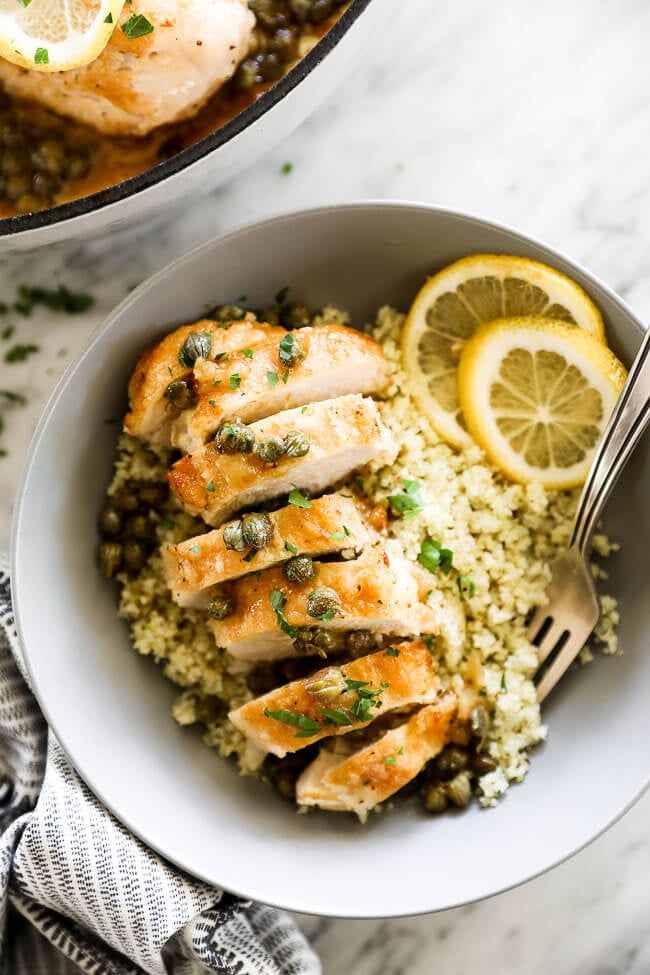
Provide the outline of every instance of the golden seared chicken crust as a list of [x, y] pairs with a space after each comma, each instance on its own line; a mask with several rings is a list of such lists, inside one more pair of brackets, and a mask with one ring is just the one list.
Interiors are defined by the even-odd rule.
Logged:
[[205, 319], [175, 329], [141, 355], [129, 382], [128, 391], [130, 409], [124, 420], [124, 428], [127, 433], [157, 445], [170, 446], [171, 424], [178, 414], [164, 396], [171, 381], [191, 379], [193, 370], [191, 366], [184, 366], [179, 359], [179, 354], [185, 342], [192, 333], [207, 333], [212, 339], [211, 356], [221, 353], [233, 353], [245, 347], [252, 347], [271, 338], [278, 340], [286, 333], [284, 329], [261, 322], [245, 320], [226, 323]]
[[[378, 546], [368, 550], [359, 558], [351, 561], [315, 563], [316, 575], [311, 581], [301, 584], [288, 583], [280, 569], [276, 568], [243, 577], [225, 588], [233, 604], [233, 611], [226, 619], [209, 623], [217, 645], [225, 648], [235, 657], [252, 660], [271, 660], [295, 655], [293, 639], [280, 625], [272, 601], [272, 592], [281, 592], [286, 601], [282, 611], [289, 625], [295, 628], [315, 626], [336, 630], [364, 629], [392, 636], [407, 636], [438, 632], [436, 613], [424, 602], [420, 580], [412, 571], [408, 562], [394, 551], [389, 555], [383, 547]], [[316, 619], [308, 613], [308, 603], [311, 592], [323, 588], [334, 590], [340, 602], [340, 612], [329, 619]]]
[[[279, 757], [295, 752], [326, 737], [343, 735], [367, 726], [372, 720], [394, 709], [426, 703], [435, 699], [440, 685], [434, 670], [431, 655], [423, 642], [406, 643], [359, 658], [339, 667], [325, 667], [308, 678], [296, 681], [271, 691], [231, 712], [229, 718], [237, 728], [260, 748]], [[362, 683], [368, 692], [376, 692], [368, 709], [368, 720], [362, 720], [354, 714], [354, 705], [359, 696], [356, 690], [346, 688], [345, 680]], [[298, 735], [301, 729], [270, 715], [288, 712], [318, 724], [318, 730], [307, 736]], [[340, 714], [342, 709], [344, 713], [339, 722], [347, 719], [349, 723], [343, 724], [327, 720], [327, 710]], [[340, 685], [342, 692], [330, 697], [327, 693], [328, 687], [336, 690]]]
[[232, 74], [249, 49], [255, 20], [245, 0], [147, 0], [146, 5], [137, 11], [147, 17], [154, 30], [143, 36], [130, 38], [119, 28], [135, 11], [126, 3], [119, 22], [103, 52], [91, 63], [72, 70], [49, 73], [45, 79], [42, 73], [20, 68], [0, 58], [0, 80], [9, 94], [39, 102], [61, 115], [67, 115], [106, 134], [142, 136], [159, 126], [194, 115], [201, 106]]
[[375, 459], [392, 460], [397, 453], [392, 436], [382, 421], [378, 406], [372, 399], [358, 395], [349, 395], [284, 411], [249, 426], [258, 441], [271, 435], [283, 438], [291, 431], [299, 430], [309, 438], [309, 452], [300, 457], [283, 456], [272, 465], [263, 461], [254, 453], [222, 454], [216, 443], [212, 442], [176, 462], [167, 475], [170, 488], [185, 511], [203, 518], [209, 525], [219, 525], [236, 511], [288, 493], [293, 486], [318, 493], [345, 477], [353, 470]]
[[180, 606], [206, 606], [216, 586], [250, 573], [275, 566], [292, 558], [295, 552], [312, 556], [321, 556], [340, 552], [347, 549], [361, 551], [370, 539], [369, 532], [353, 499], [334, 493], [314, 500], [308, 510], [289, 505], [267, 515], [274, 530], [271, 542], [250, 558], [251, 550], [249, 546], [239, 552], [226, 548], [223, 535], [224, 527], [186, 540], [176, 545], [164, 544], [162, 550], [166, 581], [174, 599]]
[[[223, 421], [235, 417], [247, 423], [267, 417], [279, 411], [351, 393], [378, 394], [387, 386], [388, 364], [380, 345], [369, 336], [353, 328], [338, 323], [298, 329], [291, 334], [299, 344], [305, 355], [290, 369], [282, 362], [279, 337], [275, 335], [269, 336], [269, 340], [215, 361], [211, 358], [199, 360], [194, 369], [194, 380], [198, 401], [196, 408], [183, 411], [173, 424], [171, 437], [173, 445], [188, 453], [196, 449], [215, 434]], [[239, 377], [238, 385], [233, 389], [230, 380], [231, 375]]]

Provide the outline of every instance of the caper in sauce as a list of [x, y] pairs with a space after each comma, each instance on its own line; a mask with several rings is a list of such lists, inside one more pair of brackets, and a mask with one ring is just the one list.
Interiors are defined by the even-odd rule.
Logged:
[[210, 333], [206, 332], [191, 332], [185, 340], [179, 351], [178, 359], [181, 364], [186, 367], [192, 367], [198, 358], [208, 359], [212, 346], [212, 337]]
[[250, 513], [243, 516], [241, 521], [242, 525], [242, 532], [245, 542], [255, 550], [259, 550], [267, 546], [271, 541], [274, 532], [273, 525], [267, 514], [263, 513]]
[[132, 573], [140, 571], [146, 563], [148, 555], [146, 547], [141, 542], [128, 540], [124, 542], [123, 550], [124, 564], [127, 571]]
[[113, 537], [119, 534], [122, 529], [123, 521], [121, 514], [113, 505], [108, 504], [101, 511], [99, 517], [99, 527], [101, 534], [105, 537]]
[[285, 435], [284, 442], [286, 456], [290, 458], [298, 458], [306, 455], [310, 449], [310, 443], [308, 435], [302, 431], [298, 430], [291, 430]]
[[210, 602], [207, 608], [208, 614], [213, 620], [221, 621], [228, 617], [233, 612], [233, 605], [232, 600], [225, 596], [221, 595], [216, 595]]
[[100, 567], [103, 574], [109, 578], [113, 577], [119, 570], [122, 564], [123, 550], [123, 546], [118, 541], [107, 541], [99, 546], [99, 553]]
[[223, 532], [223, 539], [226, 549], [238, 552], [242, 552], [246, 547], [246, 542], [243, 533], [241, 520], [238, 520], [224, 527]]
[[285, 445], [285, 441], [279, 437], [270, 435], [255, 443], [255, 452], [258, 457], [266, 463], [274, 463], [287, 453], [287, 449]]
[[288, 332], [279, 343], [279, 358], [281, 363], [290, 368], [296, 366], [304, 356], [304, 350], [300, 341], [294, 333]]
[[301, 584], [307, 582], [314, 578], [315, 570], [312, 559], [306, 555], [298, 555], [288, 560], [283, 567], [283, 575], [290, 583]]
[[178, 379], [170, 382], [165, 391], [165, 398], [176, 408], [182, 410], [191, 408], [195, 406], [198, 400], [193, 388], [191, 381], [187, 379]]
[[363, 630], [347, 631], [345, 639], [346, 649], [356, 654], [362, 654], [369, 653], [377, 649], [377, 639], [375, 635], [368, 631]]
[[443, 780], [449, 780], [459, 773], [465, 770], [468, 764], [469, 757], [466, 751], [458, 746], [450, 745], [445, 748], [436, 758], [434, 762], [435, 769], [439, 778]]
[[469, 803], [471, 796], [471, 782], [470, 775], [466, 772], [461, 772], [445, 784], [445, 791], [450, 801], [456, 806], [463, 807]]
[[314, 675], [305, 682], [305, 688], [308, 693], [317, 699], [320, 703], [326, 705], [347, 691], [347, 685], [340, 668], [332, 667]]
[[284, 315], [284, 322], [291, 328], [300, 328], [309, 326], [311, 319], [311, 315], [309, 309], [304, 304], [298, 303], [292, 303], [286, 309]]
[[297, 653], [304, 656], [317, 656], [326, 657], [328, 652], [334, 649], [336, 642], [335, 636], [328, 630], [321, 628], [307, 628], [300, 629], [294, 641], [294, 648]]
[[444, 787], [438, 784], [428, 784], [423, 788], [422, 797], [424, 806], [427, 812], [438, 813], [444, 812], [448, 805], [448, 799]]
[[255, 437], [253, 431], [239, 420], [222, 424], [216, 436], [215, 441], [217, 448], [224, 453], [249, 453], [253, 450], [255, 443]]
[[307, 600], [307, 613], [314, 618], [321, 618], [331, 615], [335, 615], [341, 612], [341, 599], [337, 592], [329, 587], [322, 587], [310, 593]]

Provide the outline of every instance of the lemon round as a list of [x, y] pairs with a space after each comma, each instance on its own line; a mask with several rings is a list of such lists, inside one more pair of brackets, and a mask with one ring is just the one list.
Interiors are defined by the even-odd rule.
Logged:
[[70, 70], [91, 62], [97, 58], [108, 42], [117, 24], [124, 4], [124, 0], [26, 0], [0, 0], [0, 57], [24, 68], [46, 72], [51, 71]]
[[402, 336], [402, 363], [411, 380], [413, 395], [437, 432], [448, 442], [457, 447], [467, 446], [470, 441], [459, 405], [456, 370], [464, 344], [483, 323], [499, 318], [527, 315], [541, 315], [579, 326], [604, 343], [605, 331], [601, 314], [584, 290], [560, 272], [539, 262], [520, 257], [488, 254], [471, 256], [455, 262], [429, 279], [417, 295], [407, 317]]
[[468, 430], [493, 463], [511, 479], [523, 483], [538, 482], [550, 489], [566, 489], [583, 483], [589, 470], [595, 450], [626, 378], [626, 370], [610, 349], [587, 331], [542, 316], [495, 320], [480, 327], [464, 347], [458, 367], [459, 399]]

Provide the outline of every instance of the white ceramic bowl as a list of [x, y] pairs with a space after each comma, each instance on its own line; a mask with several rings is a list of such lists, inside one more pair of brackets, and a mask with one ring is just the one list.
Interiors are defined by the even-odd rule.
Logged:
[[388, 11], [390, 0], [352, 0], [349, 7], [321, 40], [291, 71], [234, 118], [198, 142], [142, 173], [91, 195], [43, 210], [0, 220], [0, 253], [10, 253], [62, 241], [90, 238], [121, 230], [135, 223], [141, 224], [158, 216], [182, 200], [205, 193], [232, 178], [269, 151], [311, 114], [342, 80], [371, 41], [376, 27]]
[[426, 273], [474, 251], [524, 254], [552, 264], [582, 283], [603, 311], [613, 349], [628, 363], [640, 341], [641, 326], [619, 298], [585, 271], [552, 250], [507, 229], [470, 216], [414, 204], [371, 203], [327, 208], [282, 217], [239, 230], [188, 254], [138, 288], [108, 319], [58, 386], [35, 433], [26, 468], [15, 523], [13, 563], [15, 607], [27, 663], [39, 701], [57, 737], [86, 781], [117, 817], [154, 848], [191, 873], [243, 895], [299, 911], [328, 915], [375, 917], [427, 912], [478, 899], [525, 881], [578, 850], [618, 817], [646, 787], [650, 765], [650, 740], [646, 720], [650, 690], [648, 579], [650, 469], [647, 438], [625, 473], [607, 513], [607, 527], [624, 548], [611, 561], [608, 588], [621, 602], [621, 658], [600, 658], [588, 668], [569, 674], [544, 711], [550, 730], [548, 744], [536, 751], [526, 783], [512, 789], [498, 808], [427, 819], [414, 805], [359, 825], [353, 818], [335, 814], [300, 816], [257, 781], [245, 778], [201, 744], [198, 734], [178, 728], [169, 715], [175, 691], [153, 664], [132, 652], [125, 627], [116, 619], [115, 590], [95, 570], [96, 517], [109, 476], [118, 426], [106, 422], [124, 413], [126, 381], [141, 349], [175, 323], [199, 317], [206, 308], [246, 293], [251, 306], [263, 306], [284, 284], [315, 308], [329, 301], [350, 309], [355, 322], [364, 323], [383, 302], [406, 308]]

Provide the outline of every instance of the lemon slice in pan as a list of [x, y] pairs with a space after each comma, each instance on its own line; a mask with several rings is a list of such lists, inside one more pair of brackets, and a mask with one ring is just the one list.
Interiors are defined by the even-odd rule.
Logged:
[[403, 364], [412, 381], [412, 391], [421, 408], [439, 434], [452, 445], [462, 447], [470, 443], [459, 404], [456, 371], [463, 346], [481, 324], [497, 318], [526, 315], [541, 315], [579, 326], [604, 343], [605, 337], [602, 316], [588, 295], [575, 283], [555, 269], [530, 259], [501, 255], [475, 255], [457, 261], [429, 279], [419, 292], [409, 312], [402, 336]]
[[22, 67], [46, 72], [72, 69], [90, 63], [98, 57], [108, 42], [117, 23], [125, 0], [0, 0], [0, 57]]
[[626, 370], [609, 348], [587, 331], [547, 318], [528, 317], [497, 320], [480, 327], [464, 347], [458, 369], [459, 400], [469, 432], [490, 458], [510, 479], [521, 482], [538, 482], [551, 489], [566, 489], [582, 483], [587, 475], [596, 447], [626, 378]]

